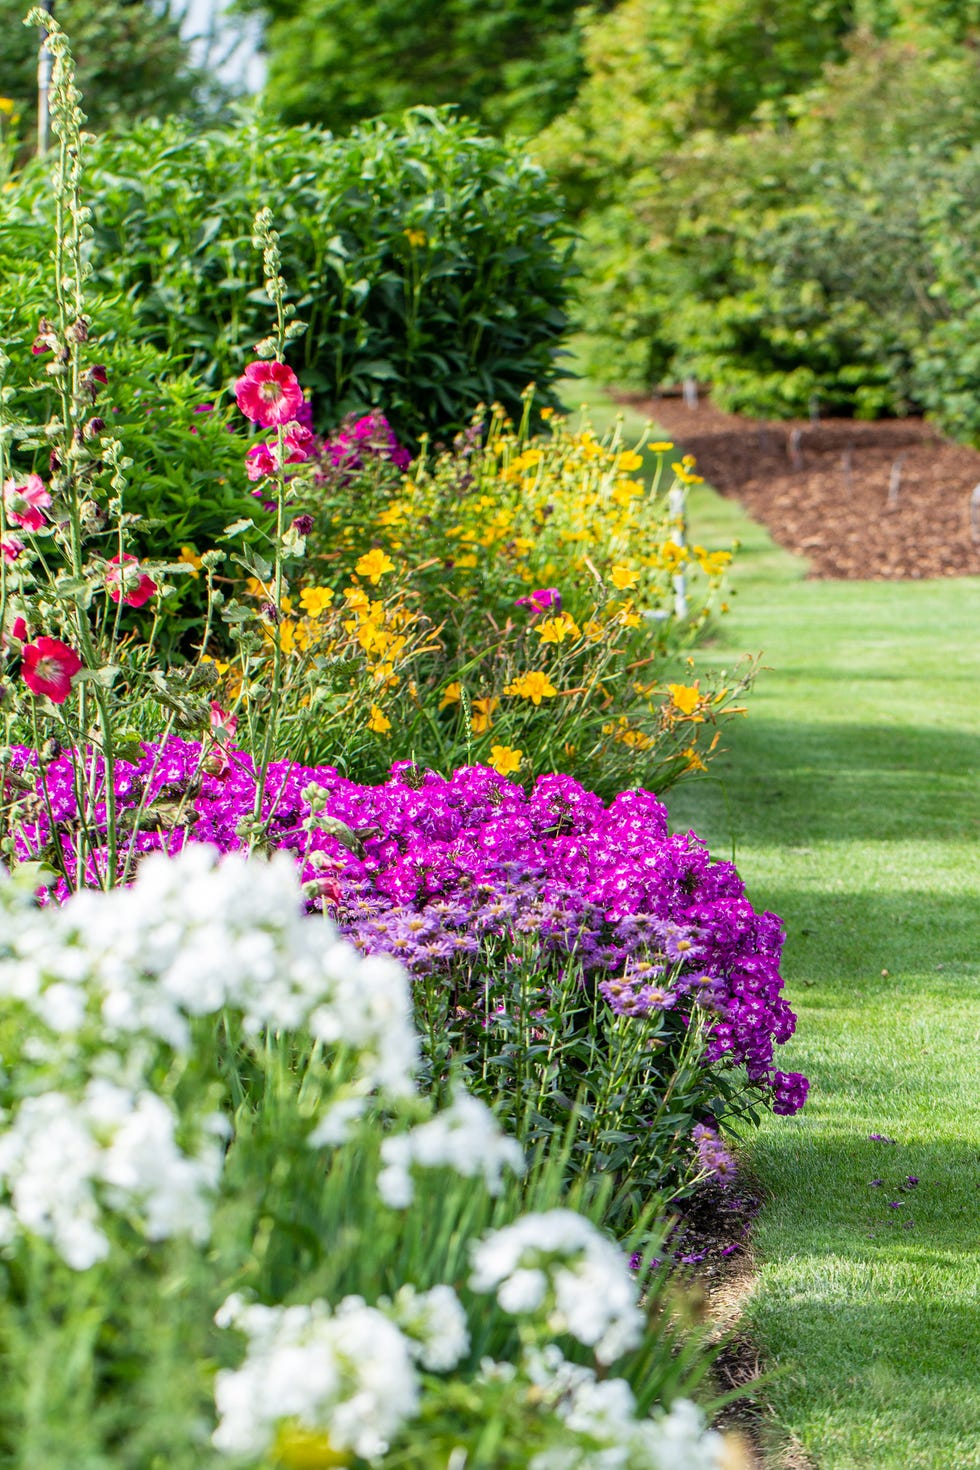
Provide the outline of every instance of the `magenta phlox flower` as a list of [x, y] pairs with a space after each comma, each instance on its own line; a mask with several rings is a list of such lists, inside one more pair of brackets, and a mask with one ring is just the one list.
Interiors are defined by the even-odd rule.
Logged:
[[[413, 974], [442, 976], [451, 988], [484, 995], [484, 976], [530, 964], [545, 987], [571, 966], [619, 1016], [676, 1032], [698, 1013], [707, 1023], [706, 1063], [745, 1067], [748, 1077], [771, 1095], [776, 1112], [796, 1112], [806, 1099], [806, 1078], [774, 1069], [774, 1049], [792, 1034], [796, 1019], [783, 997], [779, 963], [784, 934], [776, 916], [754, 913], [733, 865], [714, 861], [693, 833], [669, 834], [665, 808], [651, 792], [624, 792], [608, 806], [567, 775], [543, 775], [527, 790], [485, 766], [464, 767], [445, 777], [402, 761], [381, 785], [365, 786], [345, 779], [331, 765], [310, 768], [283, 761], [270, 766], [263, 807], [271, 844], [294, 854], [316, 912], [327, 902], [343, 934], [365, 952], [397, 953]], [[139, 830], [130, 837], [138, 853], [161, 847], [174, 852], [186, 841], [210, 842], [225, 852], [242, 848], [241, 829], [256, 800], [253, 762], [221, 737], [202, 746], [173, 737], [147, 750], [141, 763], [117, 763], [117, 802], [120, 810], [183, 792], [194, 819], [189, 830]], [[75, 784], [67, 756], [45, 766], [45, 778], [70, 866]], [[327, 830], [305, 831], [310, 811], [302, 793], [313, 782], [322, 790], [328, 815], [360, 835], [356, 851]], [[38, 854], [49, 840], [47, 810], [40, 802], [20, 835], [21, 857]], [[13, 762], [36, 771], [36, 758], [20, 749]], [[696, 942], [696, 964], [681, 946], [685, 937]], [[330, 893], [317, 891], [322, 878], [329, 879]], [[486, 1006], [499, 1002], [491, 987]], [[233, 738], [223, 713], [219, 725]]]
[[562, 599], [560, 591], [556, 588], [544, 588], [533, 591], [529, 594], [515, 600], [515, 606], [530, 609], [534, 616], [546, 612], [560, 613], [562, 606]]

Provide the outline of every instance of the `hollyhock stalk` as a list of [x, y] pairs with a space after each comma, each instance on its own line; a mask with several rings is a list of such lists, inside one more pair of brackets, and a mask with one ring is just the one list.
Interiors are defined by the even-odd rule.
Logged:
[[[249, 847], [253, 848], [263, 832], [262, 808], [269, 768], [273, 753], [283, 675], [283, 655], [280, 622], [283, 587], [283, 540], [285, 529], [286, 474], [285, 431], [282, 422], [275, 425], [277, 448], [275, 475], [276, 493], [276, 523], [273, 582], [273, 670], [270, 702], [258, 768], [252, 818], [253, 828]], [[276, 310], [275, 361], [283, 364], [287, 335], [287, 309], [285, 301], [285, 281], [282, 276], [278, 232], [273, 228], [271, 210], [263, 207], [254, 218], [254, 239], [262, 249], [266, 286]]]
[[[58, 340], [66, 344], [69, 360], [50, 365], [60, 400], [63, 436], [57, 450], [62, 470], [61, 494], [68, 510], [70, 567], [73, 578], [82, 578], [84, 569], [83, 538], [77, 466], [84, 441], [83, 418], [90, 408], [83, 383], [82, 344], [87, 336], [84, 293], [86, 267], [82, 256], [88, 216], [80, 194], [83, 171], [82, 115], [67, 40], [59, 27], [33, 11], [31, 19], [49, 31], [46, 44], [54, 59], [51, 92], [52, 129], [58, 140], [58, 159], [53, 178], [56, 209], [53, 258]], [[113, 774], [115, 761], [111, 715], [105, 689], [94, 685], [94, 696], [106, 766], [104, 784], [108, 823], [106, 887], [112, 884], [116, 858], [116, 810]], [[71, 603], [67, 618], [86, 668], [99, 667], [87, 612]], [[80, 810], [94, 806], [98, 793], [94, 773], [85, 791], [84, 758], [80, 755], [76, 770]], [[88, 689], [84, 682], [78, 688], [78, 732], [86, 731], [89, 723]], [[85, 881], [84, 853], [79, 845], [76, 861], [78, 887]]]

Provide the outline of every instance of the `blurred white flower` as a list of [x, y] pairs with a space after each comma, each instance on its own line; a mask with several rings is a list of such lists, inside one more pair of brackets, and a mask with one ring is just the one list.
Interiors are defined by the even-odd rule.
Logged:
[[283, 1308], [248, 1305], [235, 1296], [215, 1316], [219, 1326], [237, 1326], [248, 1338], [245, 1360], [239, 1369], [219, 1371], [214, 1387], [219, 1422], [212, 1439], [216, 1447], [228, 1455], [258, 1458], [273, 1445], [278, 1427], [286, 1423], [327, 1434], [332, 1450], [349, 1450], [368, 1461], [384, 1454], [392, 1438], [418, 1409], [418, 1383], [409, 1343], [392, 1320], [357, 1297], [344, 1298], [334, 1314], [325, 1302]]
[[460, 1090], [449, 1106], [424, 1123], [404, 1133], [386, 1137], [381, 1146], [382, 1170], [376, 1181], [382, 1198], [391, 1208], [404, 1208], [412, 1201], [414, 1193], [411, 1171], [413, 1167], [428, 1168], [448, 1167], [463, 1177], [482, 1176], [490, 1193], [500, 1192], [504, 1169], [520, 1174], [525, 1166], [520, 1143], [502, 1132], [487, 1104]]
[[561, 1209], [527, 1215], [487, 1236], [474, 1247], [471, 1286], [481, 1292], [495, 1291], [501, 1308], [515, 1315], [533, 1312], [546, 1302], [548, 1327], [554, 1332], [567, 1333], [594, 1349], [599, 1362], [608, 1363], [640, 1343], [645, 1319], [636, 1301], [636, 1290], [624, 1255], [584, 1217], [570, 1210]]
[[434, 1372], [446, 1372], [457, 1366], [469, 1350], [470, 1338], [465, 1311], [454, 1289], [448, 1285], [439, 1285], [421, 1293], [411, 1284], [401, 1286], [390, 1304], [383, 1304], [387, 1313], [408, 1338], [410, 1351], [423, 1367]]
[[54, 1090], [24, 1100], [0, 1135], [0, 1183], [6, 1187], [18, 1227], [50, 1241], [72, 1268], [84, 1271], [107, 1256], [110, 1243], [103, 1227], [103, 1208], [118, 1211], [138, 1220], [148, 1239], [157, 1240], [184, 1233], [201, 1242], [208, 1238], [212, 1197], [220, 1172], [223, 1152], [217, 1139], [207, 1139], [198, 1157], [185, 1156], [175, 1143], [175, 1116], [163, 1100], [150, 1092], [133, 1093], [101, 1078], [92, 1080], [79, 1100]]

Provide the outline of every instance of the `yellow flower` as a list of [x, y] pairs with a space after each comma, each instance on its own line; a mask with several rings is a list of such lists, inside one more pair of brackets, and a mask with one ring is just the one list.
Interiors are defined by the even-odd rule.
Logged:
[[667, 686], [674, 706], [683, 714], [688, 715], [692, 714], [699, 704], [701, 696], [698, 685], [688, 686], [672, 683]]
[[490, 764], [498, 773], [504, 776], [517, 772], [521, 765], [524, 751], [495, 743], [491, 748], [490, 757]]
[[640, 469], [643, 462], [642, 456], [634, 451], [626, 451], [619, 454], [617, 458], [617, 468], [625, 473]]
[[535, 671], [523, 675], [505, 687], [504, 693], [530, 699], [536, 706], [540, 704], [543, 698], [556, 696], [558, 692], [545, 672]]
[[567, 613], [563, 612], [558, 616], [544, 620], [537, 629], [538, 634], [542, 642], [546, 644], [562, 644], [566, 638], [580, 636], [580, 630], [572, 617]]
[[14, 100], [6, 97], [0, 97], [0, 111], [12, 117], [15, 111], [16, 107]]
[[336, 1467], [350, 1466], [353, 1459], [352, 1452], [336, 1450], [325, 1432], [307, 1429], [300, 1426], [283, 1424], [277, 1431], [273, 1452], [277, 1464], [285, 1470], [332, 1470]]
[[732, 559], [732, 552], [721, 550], [713, 552], [708, 552], [700, 546], [695, 546], [694, 551], [702, 571], [709, 577], [720, 576]]
[[634, 499], [640, 498], [644, 490], [641, 482], [627, 478], [619, 481], [612, 491], [611, 498], [616, 505], [622, 508], [628, 507]]
[[414, 248], [419, 247], [424, 247], [427, 243], [427, 235], [424, 230], [416, 228], [406, 228], [403, 232], [410, 246]]
[[302, 646], [304, 641], [302, 637], [297, 637], [297, 624], [293, 621], [288, 619], [281, 622], [279, 626], [279, 641], [281, 651], [286, 654], [295, 652], [297, 648]]
[[460, 569], [468, 569], [475, 568], [478, 564], [476, 555], [472, 553], [467, 553], [459, 557], [455, 558], [454, 563], [455, 568]]
[[660, 556], [664, 566], [668, 571], [673, 572], [688, 559], [688, 552], [686, 548], [678, 544], [672, 539], [668, 538], [660, 548]]
[[681, 752], [682, 757], [687, 760], [686, 771], [707, 771], [707, 766], [692, 745]]
[[647, 448], [651, 451], [657, 453], [662, 453], [670, 451], [675, 447], [673, 441], [655, 441], [648, 444]]
[[373, 585], [377, 585], [383, 575], [394, 569], [394, 564], [384, 551], [374, 548], [358, 560], [355, 566], [356, 572], [360, 575], [368, 578]]
[[387, 734], [391, 729], [391, 722], [377, 704], [372, 704], [370, 717], [367, 723], [367, 728], [372, 731], [379, 734]]
[[[177, 560], [188, 565], [190, 575], [196, 580], [199, 576], [200, 569], [203, 565], [203, 560], [189, 544], [181, 547], [179, 559]], [[1, 102], [7, 99], [0, 99]]]
[[620, 616], [621, 625], [627, 628], [635, 629], [641, 626], [641, 618], [636, 612], [624, 610]]
[[614, 586], [621, 591], [636, 585], [639, 579], [638, 574], [625, 564], [615, 564], [611, 569], [610, 578]]
[[370, 597], [359, 587], [351, 586], [344, 589], [344, 596], [352, 611], [359, 614], [370, 606]]
[[456, 680], [447, 685], [444, 691], [438, 707], [441, 710], [459, 702], [461, 697], [462, 688], [461, 683]]
[[306, 587], [300, 593], [299, 600], [306, 613], [311, 617], [316, 618], [330, 605], [334, 596], [332, 589], [321, 587]]
[[474, 733], [480, 734], [485, 733], [492, 728], [492, 716], [500, 701], [494, 697], [477, 699], [472, 701], [472, 726]]

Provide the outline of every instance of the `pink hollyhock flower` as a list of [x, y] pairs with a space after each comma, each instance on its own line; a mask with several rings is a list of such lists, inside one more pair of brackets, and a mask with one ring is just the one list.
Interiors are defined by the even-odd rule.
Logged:
[[118, 555], [111, 559], [105, 577], [106, 588], [112, 601], [117, 604], [122, 600], [124, 604], [133, 608], [140, 608], [151, 598], [158, 589], [155, 581], [147, 574], [140, 571], [138, 559], [131, 555], [124, 555], [121, 559]]
[[262, 442], [253, 446], [247, 451], [245, 459], [245, 466], [247, 478], [252, 482], [258, 481], [274, 474], [276, 469], [275, 460], [268, 443]]
[[42, 508], [51, 505], [51, 496], [40, 477], [33, 473], [28, 475], [26, 482], [20, 486], [13, 478], [5, 481], [3, 487], [3, 499], [9, 520], [14, 524], [32, 531], [40, 529], [46, 521]]
[[246, 417], [264, 427], [285, 424], [295, 419], [304, 402], [302, 390], [294, 373], [287, 365], [273, 361], [257, 361], [247, 365], [244, 375], [235, 382], [235, 393], [239, 408]]
[[17, 616], [14, 620], [11, 629], [11, 635], [20, 642], [27, 642], [29, 638], [29, 633], [25, 619], [21, 616]]
[[515, 606], [530, 608], [534, 614], [542, 613], [548, 611], [557, 612], [561, 611], [562, 599], [559, 590], [555, 588], [545, 588], [531, 592], [528, 596], [516, 599]]
[[287, 426], [284, 432], [284, 446], [286, 450], [286, 463], [300, 463], [310, 458], [316, 450], [316, 437], [309, 428], [298, 422], [294, 421]]
[[238, 725], [238, 716], [223, 711], [218, 701], [212, 701], [210, 707], [210, 728], [214, 747], [207, 758], [206, 767], [208, 774], [223, 779], [231, 772], [231, 766], [228, 753]]
[[0, 541], [0, 549], [5, 560], [11, 563], [15, 562], [24, 550], [25, 546], [22, 540], [16, 536], [10, 536], [4, 541]]
[[53, 703], [60, 704], [66, 700], [70, 691], [73, 677], [82, 668], [82, 661], [74, 650], [59, 640], [42, 635], [36, 642], [26, 644], [22, 651], [22, 675], [29, 688], [36, 694], [46, 695]]

